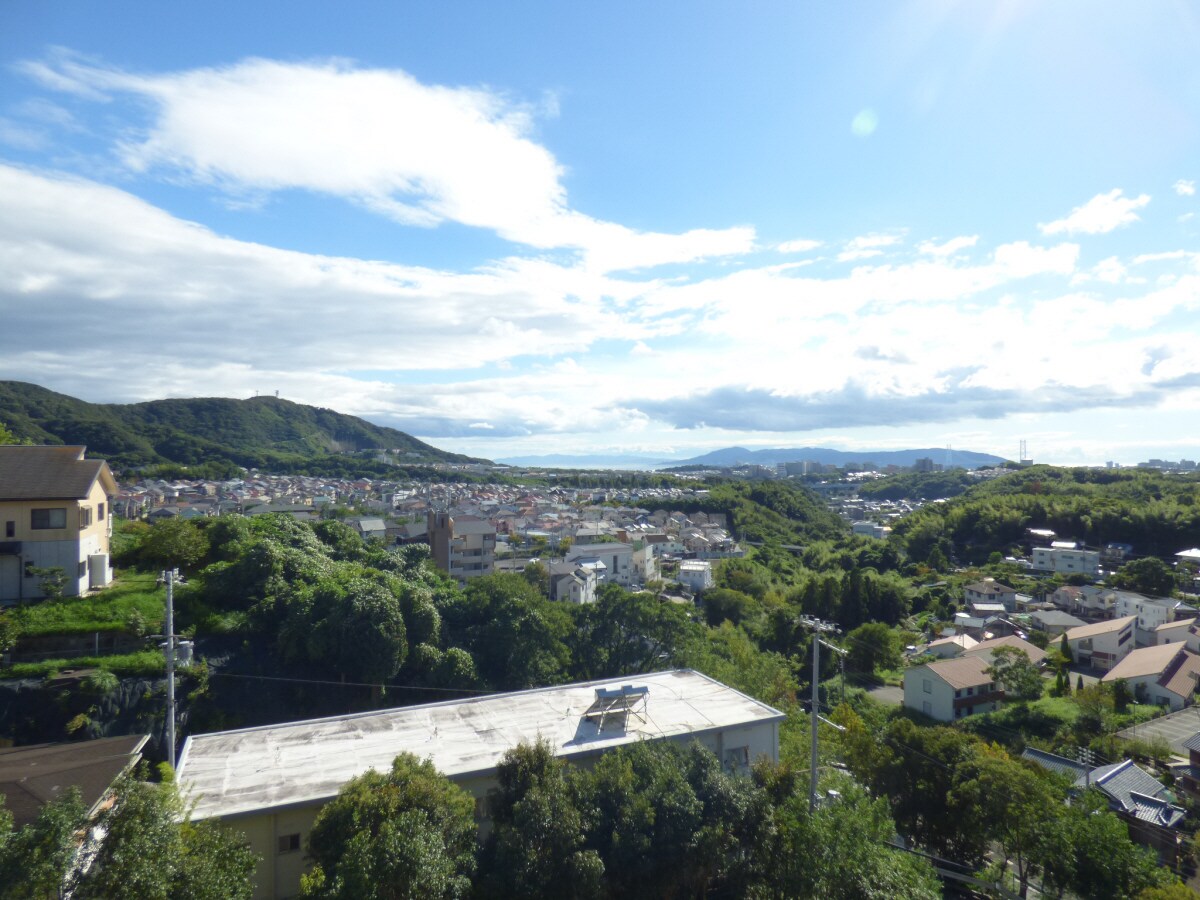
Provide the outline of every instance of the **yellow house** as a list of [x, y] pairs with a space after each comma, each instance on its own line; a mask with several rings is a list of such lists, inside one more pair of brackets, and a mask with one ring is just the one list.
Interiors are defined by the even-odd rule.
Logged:
[[42, 597], [41, 579], [32, 573], [33, 568], [61, 568], [65, 576], [64, 595], [74, 596], [112, 582], [112, 569], [110, 560], [111, 504], [118, 487], [105, 461], [84, 459], [84, 446], [0, 446], [0, 555], [0, 604], [8, 605]]

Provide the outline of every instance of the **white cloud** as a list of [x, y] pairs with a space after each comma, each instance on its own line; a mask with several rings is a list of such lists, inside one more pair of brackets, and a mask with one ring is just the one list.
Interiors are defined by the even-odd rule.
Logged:
[[1196, 184], [1194, 180], [1179, 179], [1173, 186], [1174, 191], [1180, 196], [1194, 196], [1196, 192]]
[[431, 227], [446, 221], [491, 230], [507, 240], [540, 249], [571, 248], [581, 250], [592, 267], [604, 270], [630, 269], [748, 252], [754, 245], [753, 228], [697, 229], [681, 234], [647, 233], [595, 219], [569, 207], [561, 164], [534, 137], [536, 117], [556, 108], [551, 97], [536, 106], [487, 89], [423, 84], [399, 69], [362, 69], [348, 62], [288, 63], [253, 58], [225, 68], [205, 68], [158, 76], [130, 74], [60, 54], [47, 62], [26, 63], [24, 69], [48, 86], [95, 97], [99, 92], [132, 93], [151, 102], [155, 115], [145, 132], [128, 134], [118, 149], [125, 164], [137, 171], [167, 170], [239, 195], [299, 188], [345, 198], [405, 225]]
[[795, 239], [797, 240], [786, 241], [781, 243], [776, 246], [777, 251], [785, 254], [809, 252], [822, 246], [824, 242], [819, 240], [811, 239]]
[[951, 256], [962, 250], [975, 246], [979, 239], [978, 235], [956, 237], [939, 244], [932, 241], [925, 241], [918, 245], [918, 252], [937, 257], [944, 257]]
[[1105, 194], [1097, 195], [1083, 205], [1076, 208], [1065, 218], [1038, 225], [1039, 230], [1046, 235], [1069, 234], [1098, 234], [1111, 232], [1119, 227], [1141, 221], [1135, 210], [1145, 207], [1150, 201], [1150, 196], [1144, 193], [1135, 198], [1124, 197], [1121, 189], [1115, 189]]
[[902, 236], [895, 234], [872, 234], [857, 237], [847, 242], [837, 257], [839, 262], [853, 261], [875, 257], [883, 255], [881, 248], [894, 246], [902, 242]]

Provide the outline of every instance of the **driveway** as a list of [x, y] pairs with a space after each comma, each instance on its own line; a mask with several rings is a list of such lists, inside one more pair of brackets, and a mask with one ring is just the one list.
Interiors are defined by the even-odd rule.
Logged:
[[871, 689], [867, 692], [875, 701], [896, 705], [902, 705], [904, 697], [903, 688], [901, 687], [887, 685], [883, 685]]
[[1175, 754], [1186, 757], [1188, 753], [1182, 746], [1183, 742], [1200, 730], [1200, 707], [1190, 707], [1118, 732], [1117, 736], [1126, 739], [1135, 739], [1147, 741], [1161, 738], [1167, 742]]

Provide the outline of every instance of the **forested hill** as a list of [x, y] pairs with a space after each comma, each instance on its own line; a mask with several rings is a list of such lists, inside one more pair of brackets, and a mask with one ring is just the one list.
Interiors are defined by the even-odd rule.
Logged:
[[397, 450], [396, 461], [402, 464], [472, 461], [469, 457], [442, 451], [398, 430], [377, 426], [353, 416], [266, 396], [242, 400], [223, 398], [171, 399], [124, 405], [90, 403], [23, 382], [0, 381], [0, 422], [4, 422], [18, 440], [54, 444], [85, 444], [91, 456], [107, 458], [114, 467], [126, 469], [167, 464], [194, 466], [203, 464], [234, 465], [284, 471], [327, 467], [346, 451]]
[[1024, 541], [1026, 528], [1049, 528], [1063, 538], [1081, 540], [1093, 548], [1112, 542], [1131, 543], [1137, 556], [1151, 555], [1169, 558], [1182, 549], [1200, 545], [1200, 476], [1171, 475], [1144, 469], [1101, 470], [1038, 465], [977, 485], [945, 503], [927, 505], [896, 524], [895, 534], [913, 560], [927, 560], [935, 548], [943, 554], [974, 563], [984, 562], [994, 550], [1007, 553]]

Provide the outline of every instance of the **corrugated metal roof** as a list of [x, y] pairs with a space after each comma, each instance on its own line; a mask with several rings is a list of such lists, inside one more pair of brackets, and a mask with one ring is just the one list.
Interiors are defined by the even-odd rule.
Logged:
[[[430, 760], [447, 777], [492, 770], [506, 751], [519, 744], [548, 739], [558, 755], [569, 758], [647, 739], [680, 737], [713, 729], [784, 720], [783, 713], [692, 670], [677, 670], [601, 681], [210, 734], [192, 735], [186, 742], [178, 768], [178, 781], [190, 800], [195, 800], [194, 816], [199, 819], [251, 813], [284, 806], [321, 802], [332, 798], [346, 782], [370, 769], [387, 770], [398, 753], [406, 751]], [[596, 688], [631, 684], [648, 688], [644, 718], [631, 713], [623, 726], [590, 722], [583, 716], [596, 698]]]

